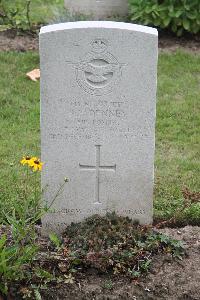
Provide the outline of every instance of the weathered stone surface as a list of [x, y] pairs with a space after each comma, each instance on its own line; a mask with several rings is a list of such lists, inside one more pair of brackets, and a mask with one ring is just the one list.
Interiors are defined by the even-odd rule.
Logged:
[[102, 214], [113, 211], [120, 215], [128, 216], [142, 223], [152, 223], [152, 209], [155, 121], [157, 62], [157, 31], [151, 28], [130, 24], [111, 22], [77, 22], [42, 27], [40, 35], [41, 76], [41, 139], [42, 159], [45, 163], [44, 169], [42, 173], [42, 185], [45, 190], [44, 197], [50, 204], [59, 187], [63, 182], [66, 176], [69, 180], [53, 205], [53, 211], [43, 218], [43, 232], [47, 233], [52, 230], [61, 232], [67, 224], [78, 221], [95, 213]]
[[99, 19], [117, 15], [119, 16], [123, 16], [127, 14], [128, 12], [128, 0], [74, 0], [65, 0], [65, 7], [72, 13], [77, 13], [87, 15], [91, 15], [93, 19]]

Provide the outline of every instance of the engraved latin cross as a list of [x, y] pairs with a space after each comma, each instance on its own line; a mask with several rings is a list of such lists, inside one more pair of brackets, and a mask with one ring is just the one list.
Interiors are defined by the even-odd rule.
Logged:
[[102, 166], [100, 160], [101, 160], [100, 155], [100, 149], [101, 145], [95, 145], [96, 149], [96, 165], [94, 166], [85, 165], [79, 164], [81, 170], [89, 171], [91, 170], [95, 170], [96, 174], [95, 187], [95, 200], [94, 204], [101, 204], [100, 199], [100, 187], [99, 189], [100, 183], [100, 171], [116, 171], [116, 163], [115, 165], [107, 166]]

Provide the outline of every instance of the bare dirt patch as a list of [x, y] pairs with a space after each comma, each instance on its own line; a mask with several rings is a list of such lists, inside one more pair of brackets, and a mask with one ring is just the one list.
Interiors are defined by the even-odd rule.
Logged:
[[[27, 51], [34, 50], [38, 51], [39, 45], [39, 40], [37, 35], [24, 34], [22, 35], [16, 35], [16, 32], [11, 30], [7, 30], [9, 31], [0, 32], [0, 51], [17, 51], [22, 52]], [[194, 36], [183, 37], [179, 38], [175, 36], [167, 34], [159, 34], [159, 47], [160, 51], [164, 51], [173, 52], [177, 50], [177, 49], [181, 49], [190, 52], [196, 53], [200, 53], [200, 35]]]
[[79, 278], [77, 278], [74, 284], [64, 284], [49, 287], [48, 290], [44, 290], [42, 295], [45, 300], [57, 299], [58, 300], [64, 299], [73, 300], [116, 300], [120, 299], [151, 300], [163, 299], [174, 300], [182, 300], [186, 299], [191, 300], [200, 300], [200, 294], [200, 227], [185, 226], [187, 227], [176, 229], [166, 228], [159, 231], [175, 238], [184, 241], [187, 252], [187, 256], [181, 261], [172, 259], [170, 255], [161, 255], [154, 257], [151, 269], [147, 276], [142, 277], [137, 281], [131, 281], [125, 278], [109, 277], [104, 275], [96, 274], [94, 270], [90, 270]]
[[159, 47], [160, 51], [174, 52], [179, 49], [189, 52], [196, 53], [200, 53], [200, 35], [198, 35], [194, 37], [188, 36], [187, 38], [185, 37], [178, 38], [178, 37], [170, 35], [164, 34], [166, 35], [162, 34], [159, 37]]
[[0, 51], [14, 51], [23, 52], [32, 50], [33, 52], [34, 50], [38, 51], [39, 43], [38, 36], [34, 35], [22, 34], [24, 35], [18, 35], [13, 31], [10, 30], [6, 31], [0, 32]]

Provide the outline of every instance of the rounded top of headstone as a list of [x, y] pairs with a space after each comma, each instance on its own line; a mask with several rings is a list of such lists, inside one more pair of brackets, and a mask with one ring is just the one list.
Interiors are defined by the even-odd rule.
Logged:
[[141, 32], [158, 36], [158, 33], [156, 29], [151, 27], [134, 24], [121, 22], [105, 21], [79, 21], [77, 22], [71, 22], [55, 24], [42, 27], [40, 31], [40, 34], [48, 33], [58, 31], [74, 29], [98, 28], [113, 29], [117, 29], [134, 31]]

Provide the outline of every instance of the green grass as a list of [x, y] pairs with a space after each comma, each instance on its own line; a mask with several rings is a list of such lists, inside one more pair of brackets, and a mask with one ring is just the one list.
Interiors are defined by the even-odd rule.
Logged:
[[12, 209], [12, 204], [14, 201], [18, 201], [17, 185], [21, 185], [22, 175], [21, 169], [19, 166], [19, 160], [23, 154], [30, 152], [37, 155], [39, 154], [39, 119], [40, 115], [39, 108], [39, 82], [33, 84], [33, 83], [26, 78], [25, 74], [39, 64], [39, 58], [37, 53], [24, 53], [20, 54], [14, 53], [6, 53], [0, 52], [0, 67], [1, 71], [0, 88], [0, 142], [0, 224], [3, 218], [3, 209], [9, 213]]
[[[158, 74], [158, 91], [156, 141], [156, 160], [155, 164], [156, 168], [155, 208], [155, 218], [167, 218], [172, 215], [177, 206], [181, 205], [183, 199], [181, 191], [182, 187], [187, 186], [192, 190], [200, 190], [199, 178], [200, 170], [199, 150], [200, 146], [200, 137], [199, 133], [200, 125], [200, 74], [199, 70], [200, 66], [200, 56], [180, 52], [175, 54], [160, 54]], [[200, 205], [194, 205], [187, 211], [185, 215], [180, 217], [180, 222], [181, 219], [193, 224], [200, 223]]]
[[[176, 208], [182, 205], [183, 197], [181, 193], [182, 186], [186, 186], [193, 190], [200, 191], [199, 176], [200, 172], [199, 155], [200, 137], [199, 133], [200, 123], [200, 55], [179, 52], [171, 54], [161, 54], [159, 58], [158, 79], [158, 100], [157, 105], [156, 148], [155, 173], [156, 177], [155, 182], [154, 216], [156, 220], [161, 219], [166, 219], [172, 216]], [[39, 58], [37, 53], [6, 53], [0, 52], [0, 67], [1, 71], [0, 88], [0, 137], [1, 141], [0, 148], [0, 223], [3, 221], [2, 208], [4, 208], [9, 212], [12, 208], [12, 202], [17, 200], [16, 183], [21, 184], [22, 173], [19, 161], [23, 154], [28, 153], [39, 156], [40, 148], [39, 113], [39, 83], [35, 83], [28, 80], [24, 74], [34, 68], [39, 67]], [[193, 204], [184, 215], [181, 215], [178, 221], [183, 223], [200, 224], [200, 208], [199, 204]]]

